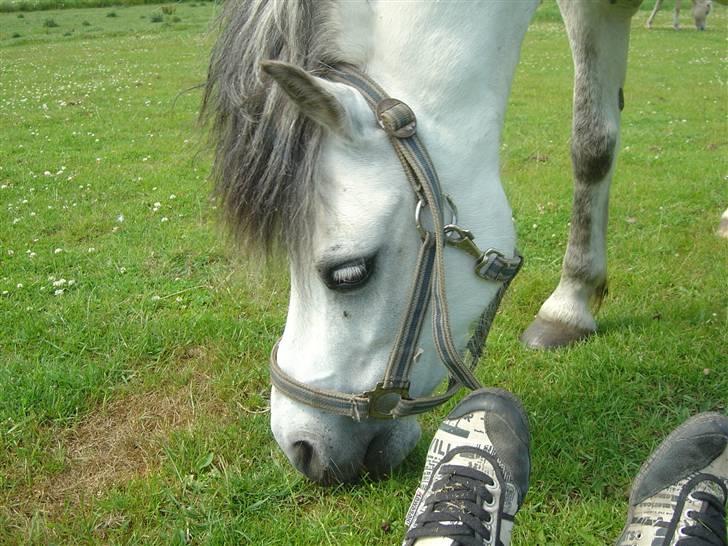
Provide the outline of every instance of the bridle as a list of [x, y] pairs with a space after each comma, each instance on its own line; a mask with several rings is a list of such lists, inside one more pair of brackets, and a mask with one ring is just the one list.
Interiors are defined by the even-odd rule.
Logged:
[[[522, 258], [518, 253], [511, 259], [494, 249], [480, 250], [470, 231], [457, 225], [457, 211], [451, 199], [442, 192], [436, 171], [425, 148], [416, 134], [416, 119], [412, 109], [402, 101], [389, 97], [379, 85], [352, 65], [340, 65], [329, 75], [330, 79], [352, 86], [360, 92], [374, 112], [379, 125], [388, 135], [418, 200], [415, 221], [422, 240], [408, 303], [401, 321], [382, 381], [372, 390], [357, 394], [353, 394], [311, 387], [286, 374], [277, 363], [278, 341], [273, 348], [270, 359], [270, 371], [272, 384], [285, 395], [297, 401], [329, 413], [350, 417], [358, 422], [366, 418], [391, 419], [425, 412], [447, 401], [463, 387], [476, 389], [481, 386], [473, 372], [482, 353], [482, 349], [499, 303], [506, 289], [521, 267]], [[496, 295], [482, 314], [462, 357], [457, 350], [451, 334], [445, 289], [444, 245], [453, 246], [471, 255], [475, 259], [474, 272], [481, 279], [502, 283]], [[432, 308], [432, 328], [435, 347], [442, 362], [449, 371], [449, 381], [445, 393], [413, 399], [409, 397], [410, 371], [418, 357], [417, 346], [422, 326], [430, 304]], [[424, 208], [430, 209], [432, 230], [425, 229], [420, 218]], [[451, 211], [451, 221], [445, 225], [443, 211], [446, 207]]]

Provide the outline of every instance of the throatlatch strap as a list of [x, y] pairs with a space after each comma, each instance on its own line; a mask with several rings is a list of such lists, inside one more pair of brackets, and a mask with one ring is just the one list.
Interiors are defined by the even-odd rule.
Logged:
[[[292, 378], [279, 367], [277, 361], [278, 342], [272, 349], [270, 367], [272, 383], [288, 397], [330, 413], [348, 416], [358, 421], [368, 417], [389, 419], [425, 412], [447, 401], [464, 386], [474, 390], [481, 386], [473, 373], [498, 306], [507, 286], [520, 268], [522, 257], [507, 258], [497, 251], [489, 250], [481, 253], [473, 243], [470, 252], [476, 258], [475, 273], [481, 278], [502, 283], [495, 297], [484, 311], [466, 348], [467, 357], [460, 356], [452, 337], [446, 296], [444, 250], [447, 242], [443, 217], [443, 195], [436, 171], [426, 150], [416, 134], [416, 119], [411, 109], [401, 101], [391, 98], [374, 82], [353, 66], [341, 65], [329, 75], [332, 80], [351, 85], [359, 91], [375, 113], [378, 122], [388, 135], [415, 194], [431, 211], [433, 229], [423, 233], [408, 305], [404, 311], [383, 379], [373, 390], [359, 394], [350, 394], [311, 387]], [[439, 395], [410, 399], [408, 394], [410, 370], [416, 359], [417, 344], [427, 310], [432, 303], [432, 328], [435, 347], [450, 376], [447, 392]]]

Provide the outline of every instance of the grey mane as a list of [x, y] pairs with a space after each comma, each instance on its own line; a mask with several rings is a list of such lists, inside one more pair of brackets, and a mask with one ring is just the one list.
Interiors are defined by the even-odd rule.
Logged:
[[287, 62], [323, 76], [328, 66], [336, 62], [328, 34], [332, 26], [328, 22], [331, 2], [320, 0], [229, 0], [225, 5], [221, 18], [222, 29], [211, 56], [200, 118], [211, 123], [215, 150], [213, 173], [216, 193], [221, 200], [228, 225], [240, 241], [251, 247], [268, 251], [280, 241], [295, 256], [309, 236], [311, 209], [315, 192], [314, 182], [323, 129], [305, 117], [261, 71], [260, 62], [271, 59]]

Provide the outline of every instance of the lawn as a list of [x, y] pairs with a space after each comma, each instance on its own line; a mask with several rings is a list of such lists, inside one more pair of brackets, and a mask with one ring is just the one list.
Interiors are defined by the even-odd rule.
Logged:
[[[284, 323], [288, 288], [285, 263], [273, 260], [266, 269], [242, 256], [224, 235], [207, 179], [211, 159], [196, 119], [210, 46], [214, 4], [183, 3], [167, 14], [157, 5], [0, 14], [0, 484], [0, 544], [398, 544], [403, 530], [403, 517], [418, 479], [429, 438], [447, 409], [423, 417], [425, 435], [416, 450], [389, 480], [330, 489], [312, 485], [292, 470], [269, 433], [267, 354]], [[670, 30], [671, 17], [663, 12], [653, 31], [643, 29], [644, 9], [634, 20], [619, 163], [612, 191], [609, 246], [610, 292], [599, 313], [600, 335], [573, 348], [544, 353], [526, 351], [517, 339], [557, 281], [570, 213], [571, 189], [568, 151], [572, 67], [563, 27], [548, 3], [528, 33], [507, 116], [502, 173], [513, 208], [526, 265], [507, 295], [493, 329], [479, 375], [484, 383], [510, 389], [522, 398], [530, 416], [533, 440], [531, 491], [518, 519], [513, 545], [603, 545], [613, 542], [622, 526], [629, 483], [644, 458], [668, 431], [694, 412], [726, 409], [728, 402], [728, 242], [713, 235], [721, 213], [728, 204], [728, 74], [725, 51], [728, 10], [717, 5], [704, 33]]]

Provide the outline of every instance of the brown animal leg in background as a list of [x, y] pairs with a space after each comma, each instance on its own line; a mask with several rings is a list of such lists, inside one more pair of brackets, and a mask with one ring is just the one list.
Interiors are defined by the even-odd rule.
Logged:
[[652, 24], [657, 13], [660, 10], [663, 0], [656, 0], [654, 7], [651, 13], [646, 22], [646, 27], [648, 28], [652, 28]]
[[673, 28], [676, 30], [680, 30], [680, 18], [681, 0], [675, 0], [675, 6], [673, 14]]

